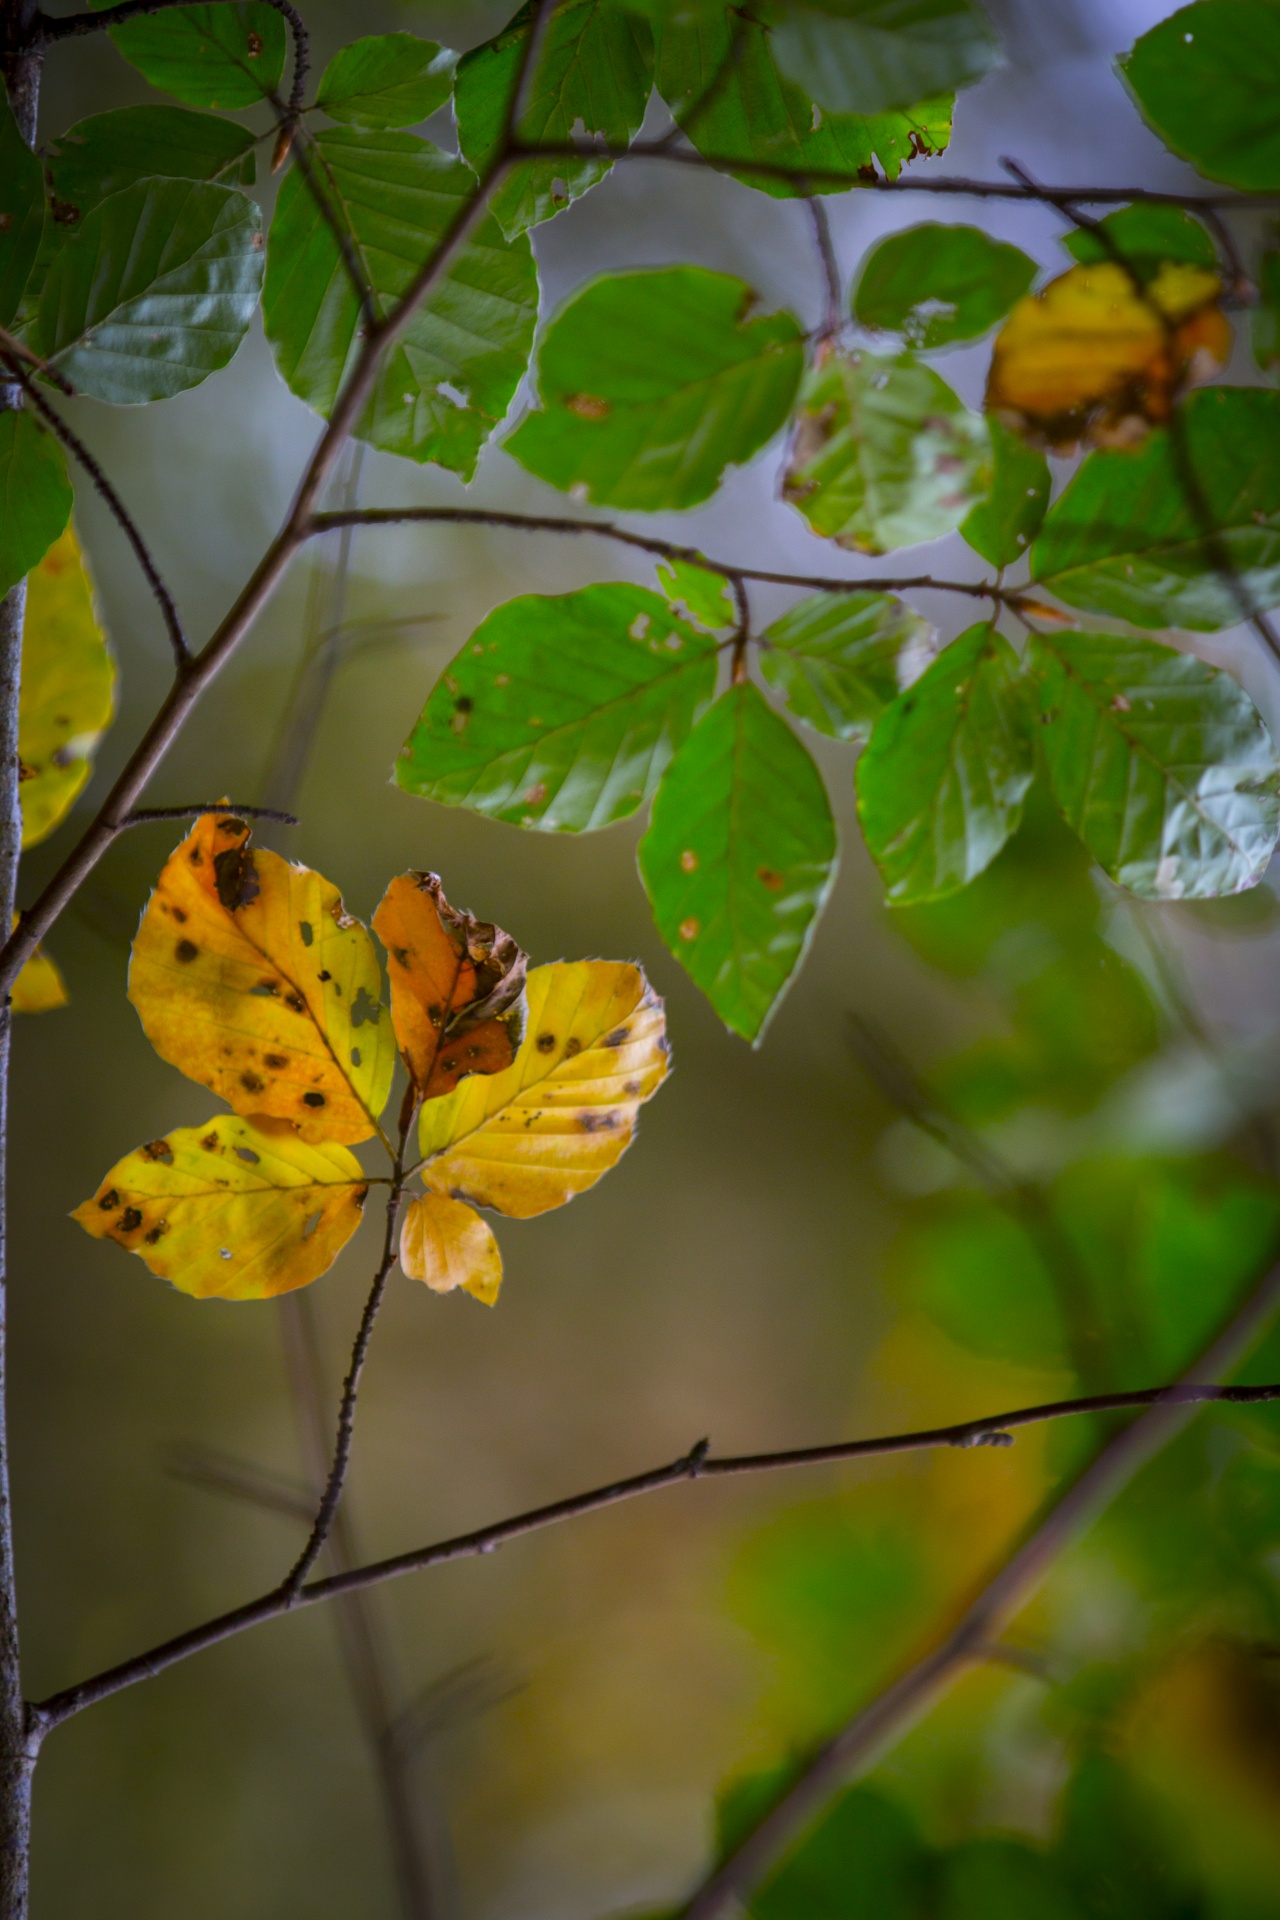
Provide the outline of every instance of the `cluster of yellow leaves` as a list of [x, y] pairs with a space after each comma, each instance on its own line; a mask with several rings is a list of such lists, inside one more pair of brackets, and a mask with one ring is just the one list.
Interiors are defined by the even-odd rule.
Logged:
[[1191, 380], [1203, 378], [1230, 355], [1231, 330], [1219, 304], [1223, 288], [1217, 275], [1199, 267], [1166, 261], [1143, 289], [1117, 261], [1072, 268], [1015, 306], [995, 342], [985, 405], [1023, 436], [1064, 452], [1080, 442], [1091, 445], [1131, 444], [1168, 417], [1177, 393]]
[[441, 1292], [460, 1286], [491, 1303], [502, 1281], [498, 1245], [474, 1205], [525, 1218], [559, 1205], [594, 1183], [630, 1144], [639, 1104], [659, 1085], [668, 1065], [662, 1009], [637, 967], [607, 962], [556, 963], [527, 974], [527, 958], [509, 934], [450, 906], [435, 875], [412, 873], [393, 879], [373, 921], [387, 951], [392, 992], [389, 1018], [371, 935], [321, 875], [249, 845], [250, 829], [232, 814], [206, 814], [168, 860], [143, 917], [133, 950], [128, 992], [158, 1053], [235, 1109], [200, 1128], [178, 1129], [124, 1157], [74, 1215], [94, 1237], [115, 1239], [175, 1286], [198, 1297], [264, 1298], [308, 1284], [327, 1268], [357, 1227], [370, 1181], [349, 1148], [376, 1135], [395, 1153], [380, 1123], [399, 1050], [410, 1079], [403, 1124], [418, 1110], [423, 1193], [407, 1207], [399, 1244], [403, 1270]]

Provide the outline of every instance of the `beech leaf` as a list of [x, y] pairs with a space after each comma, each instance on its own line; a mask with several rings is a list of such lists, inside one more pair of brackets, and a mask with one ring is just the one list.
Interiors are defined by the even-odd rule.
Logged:
[[59, 443], [25, 410], [10, 410], [0, 413], [0, 597], [34, 568], [67, 527], [74, 493], [67, 476], [65, 459]]
[[924, 618], [897, 599], [877, 592], [819, 593], [799, 602], [762, 634], [761, 666], [765, 679], [782, 692], [791, 711], [805, 723], [836, 739], [865, 742], [879, 714], [936, 654], [934, 630]]
[[487, 1223], [467, 1204], [434, 1192], [409, 1200], [401, 1227], [399, 1249], [400, 1265], [408, 1278], [425, 1282], [434, 1292], [447, 1292], [461, 1287], [489, 1306], [497, 1300], [502, 1278], [502, 1261], [497, 1241]]
[[38, 844], [62, 821], [91, 775], [93, 753], [114, 712], [116, 668], [97, 617], [92, 586], [74, 528], [68, 527], [28, 577], [19, 708], [20, 791], [24, 847]]

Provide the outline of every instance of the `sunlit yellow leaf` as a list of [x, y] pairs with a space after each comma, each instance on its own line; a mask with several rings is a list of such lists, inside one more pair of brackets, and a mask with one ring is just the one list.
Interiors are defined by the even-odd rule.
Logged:
[[69, 995], [57, 964], [41, 949], [37, 948], [20, 970], [11, 992], [11, 1006], [14, 1013], [39, 1013], [56, 1009], [68, 1004]]
[[20, 695], [19, 742], [24, 847], [42, 841], [60, 822], [89, 778], [93, 751], [114, 713], [115, 666], [97, 619], [91, 585], [74, 530], [69, 526], [28, 577]]
[[429, 1193], [408, 1203], [401, 1229], [399, 1254], [402, 1268], [409, 1278], [424, 1281], [433, 1291], [444, 1292], [462, 1287], [487, 1305], [496, 1302], [502, 1279], [502, 1263], [498, 1244], [490, 1228], [470, 1206], [441, 1194]]
[[524, 1033], [526, 956], [509, 934], [448, 905], [438, 875], [411, 871], [392, 880], [372, 922], [387, 952], [394, 1032], [417, 1092], [429, 1100], [450, 1093], [464, 1075], [494, 1073], [511, 1066]]
[[1223, 289], [1217, 275], [1202, 268], [1168, 261], [1141, 292], [1118, 261], [1074, 267], [1016, 305], [995, 341], [986, 402], [988, 409], [1028, 437], [1065, 450], [1075, 443], [1120, 445], [1140, 438], [1151, 424], [1166, 420], [1178, 391], [1190, 379], [1201, 378], [1228, 357], [1231, 343], [1230, 327], [1218, 304]]
[[389, 1091], [396, 1051], [390, 1020], [380, 1001], [382, 977], [368, 930], [345, 912], [339, 891], [316, 872], [248, 846], [248, 825], [229, 814], [205, 814], [165, 865], [134, 942], [128, 992], [160, 1056], [225, 1099], [238, 1113], [286, 1119], [304, 1140], [357, 1142], [373, 1134]]
[[559, 1206], [590, 1186], [617, 1161], [632, 1139], [639, 1105], [651, 1096], [666, 1074], [668, 1049], [662, 1005], [638, 967], [624, 963], [584, 961], [539, 967], [528, 975], [528, 1029], [515, 1064], [501, 1074], [465, 1080], [449, 1097], [425, 1104], [420, 1117], [420, 1147], [428, 1162], [422, 1174], [427, 1188], [522, 1219]]
[[307, 1285], [325, 1271], [358, 1226], [368, 1184], [355, 1157], [341, 1144], [306, 1144], [285, 1121], [253, 1123], [223, 1114], [200, 1128], [182, 1128], [129, 1154], [113, 1167], [95, 1196], [78, 1207], [73, 1216], [93, 1237], [114, 1239], [179, 1289], [195, 1296], [244, 1300], [270, 1297]]

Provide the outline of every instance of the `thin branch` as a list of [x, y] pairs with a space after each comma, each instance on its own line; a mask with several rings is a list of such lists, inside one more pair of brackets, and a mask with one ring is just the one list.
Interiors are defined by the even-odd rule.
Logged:
[[192, 655], [174, 599], [139, 529], [102, 467], [73, 430], [49, 403], [19, 361], [4, 348], [0, 356], [23, 390], [27, 400], [45, 421], [56, 438], [68, 449], [83, 468], [126, 537], [159, 607], [179, 674], [185, 673], [191, 662]]
[[816, 342], [819, 351], [839, 337], [844, 325], [841, 276], [834, 248], [828, 214], [821, 200], [809, 197], [804, 203], [811, 220], [825, 288], [825, 307]]
[[156, 822], [188, 819], [211, 813], [231, 814], [242, 817], [265, 819], [293, 827], [300, 825], [298, 817], [291, 813], [270, 808], [229, 802], [203, 802], [186, 805], [166, 806], [133, 810], [117, 823], [114, 830], [118, 833]]
[[[717, 1920], [730, 1909], [744, 1907], [752, 1891], [808, 1828], [834, 1792], [873, 1763], [883, 1749], [906, 1730], [966, 1667], [983, 1658], [991, 1643], [1039, 1585], [1057, 1558], [1187, 1422], [1188, 1395], [1213, 1392], [1193, 1382], [1195, 1376], [1226, 1371], [1237, 1362], [1280, 1307], [1280, 1268], [1270, 1270], [1199, 1359], [1189, 1380], [1148, 1402], [1148, 1412], [1113, 1437], [1032, 1526], [937, 1645], [859, 1712], [819, 1751], [796, 1780], [704, 1882], [684, 1910], [683, 1920]], [[1104, 1396], [1097, 1408], [1120, 1405], [1123, 1396]], [[1219, 1389], [1219, 1397], [1238, 1396], [1244, 1389]]]
[[176, 1451], [167, 1463], [167, 1470], [172, 1477], [200, 1487], [247, 1501], [273, 1512], [310, 1522], [314, 1511], [314, 1502], [303, 1488], [229, 1457], [199, 1447], [185, 1447]]
[[[70, 37], [78, 37], [99, 32], [141, 16], [153, 15], [184, 4], [186, 0], [121, 0], [120, 4], [97, 10], [56, 17], [41, 15], [37, 24], [34, 45], [46, 48]], [[301, 110], [309, 61], [309, 38], [305, 24], [290, 0], [267, 0], [284, 18], [293, 36], [294, 66], [289, 102], [290, 113], [296, 114]]]
[[[1280, 1383], [1252, 1386], [1205, 1384], [1189, 1377], [1176, 1385], [1090, 1396], [1043, 1404], [941, 1427], [799, 1449], [736, 1456], [710, 1457], [705, 1440], [675, 1461], [520, 1514], [478, 1530], [312, 1582], [290, 1600], [278, 1588], [32, 1706], [33, 1723], [43, 1734], [88, 1707], [248, 1629], [304, 1605], [314, 1604], [431, 1567], [482, 1554], [551, 1526], [677, 1484], [949, 1447], [965, 1449], [1009, 1445], [1013, 1430], [1055, 1419], [1137, 1408], [1185, 1408], [1207, 1403], [1257, 1404], [1280, 1400]], [[1280, 1301], [1280, 1270], [1272, 1276], [1273, 1302]]]
[[[338, 210], [336, 189], [330, 194], [334, 187], [331, 171], [304, 121], [277, 101], [272, 101], [280, 113], [281, 142], [291, 143], [295, 163], [316, 207], [332, 236], [359, 304], [362, 324], [366, 332], [377, 325], [379, 314], [374, 292], [366, 276], [351, 235]], [[278, 143], [277, 151], [282, 161], [289, 148], [286, 144], [282, 154]], [[321, 171], [325, 182], [318, 177]]]
[[68, 398], [77, 397], [77, 391], [71, 383], [61, 372], [36, 353], [24, 342], [0, 326], [0, 353], [7, 362], [17, 359], [37, 370]]

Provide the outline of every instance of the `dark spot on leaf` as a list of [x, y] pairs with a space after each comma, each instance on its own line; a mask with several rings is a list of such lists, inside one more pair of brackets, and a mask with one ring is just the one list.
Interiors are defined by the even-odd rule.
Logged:
[[187, 912], [174, 904], [169, 909], [175, 921], [181, 924], [185, 924], [188, 918]]
[[473, 711], [474, 703], [470, 697], [465, 695], [459, 695], [454, 702], [456, 712], [467, 714]]
[[566, 1042], [564, 1051], [567, 1058], [575, 1057], [582, 1049], [582, 1041], [575, 1036], [570, 1036]]
[[158, 1243], [163, 1236], [167, 1223], [162, 1221], [145, 1234], [147, 1244], [154, 1245]]
[[223, 850], [214, 857], [217, 894], [222, 905], [230, 913], [251, 903], [260, 894], [260, 885], [256, 873], [253, 854], [244, 845]]
[[642, 1092], [642, 1088], [641, 1083], [637, 1080], [632, 1080], [625, 1083], [624, 1090], [630, 1097], [639, 1097]]
[[105, 1211], [113, 1211], [119, 1203], [119, 1196], [117, 1190], [113, 1188], [108, 1190], [100, 1197], [98, 1203], [101, 1209]]
[[190, 854], [190, 863], [194, 866], [199, 866], [203, 864], [203, 857], [199, 848], [193, 848]]
[[260, 997], [273, 997], [279, 992], [278, 983], [274, 980], [259, 981], [250, 991], [252, 995]]
[[247, 54], [249, 58], [256, 58], [261, 55], [263, 48], [263, 39], [256, 31], [250, 31], [246, 38]]
[[310, 1091], [302, 1096], [304, 1104], [314, 1108], [319, 1108], [326, 1105], [326, 1097], [321, 1093]]
[[548, 1053], [556, 1047], [556, 1039], [553, 1033], [545, 1032], [538, 1036], [536, 1045], [539, 1052]]
[[358, 1208], [362, 1209], [366, 1199], [368, 1190], [367, 1188], [362, 1188], [353, 1197], [355, 1204]]
[[292, 1010], [300, 1014], [306, 1012], [305, 1003], [300, 995], [296, 993], [290, 993], [286, 998], [286, 1005]]
[[200, 1145], [205, 1151], [212, 1152], [221, 1150], [221, 1143], [215, 1131], [211, 1132], [201, 1140]]
[[141, 1211], [133, 1207], [129, 1207], [121, 1214], [118, 1224], [119, 1230], [127, 1234], [135, 1232], [142, 1224], [144, 1216]]
[[352, 1065], [358, 1068], [362, 1063], [362, 1059], [360, 1049], [356, 1047], [352, 1047], [350, 1051], [350, 1060]]
[[145, 1145], [141, 1150], [145, 1157], [153, 1161], [160, 1161], [166, 1164], [172, 1164], [174, 1158], [169, 1141], [165, 1137]]
[[259, 1075], [250, 1071], [245, 1071], [240, 1076], [240, 1084], [247, 1091], [251, 1093], [259, 1093], [265, 1091], [265, 1083]]
[[611, 1110], [598, 1111], [586, 1110], [578, 1114], [578, 1126], [584, 1133], [593, 1133], [597, 1131], [614, 1129], [617, 1125], [617, 1115]]
[[314, 936], [311, 924], [304, 920], [299, 923], [300, 935], [304, 945], [310, 947], [313, 942]]
[[783, 875], [766, 866], [762, 866], [757, 869], [757, 878], [769, 891], [779, 892], [785, 884]]
[[630, 1030], [627, 1026], [623, 1025], [606, 1036], [601, 1044], [609, 1048], [614, 1048], [623, 1044], [630, 1037]]
[[184, 964], [188, 964], [198, 957], [199, 947], [186, 938], [178, 943], [175, 952], [175, 956], [178, 961]]
[[260, 1164], [260, 1157], [253, 1149], [243, 1146], [237, 1146], [234, 1150], [237, 1156], [247, 1163], [254, 1164]]
[[353, 1026], [357, 1027], [367, 1022], [377, 1025], [382, 1009], [381, 1004], [370, 997], [366, 989], [361, 987], [357, 992], [351, 1008], [351, 1021]]
[[265, 1065], [269, 1068], [276, 1070], [284, 1068], [288, 1063], [287, 1056], [277, 1053], [270, 1053], [263, 1056]]
[[224, 816], [218, 820], [216, 824], [219, 831], [227, 834], [242, 833], [246, 831], [246, 823], [240, 818], [233, 816]]
[[320, 982], [326, 983], [332, 979], [331, 973], [327, 970], [320, 970], [317, 976]]
[[445, 1009], [440, 1004], [436, 1003], [428, 1007], [427, 1011], [429, 1020], [434, 1025], [440, 1025], [445, 1017]]

